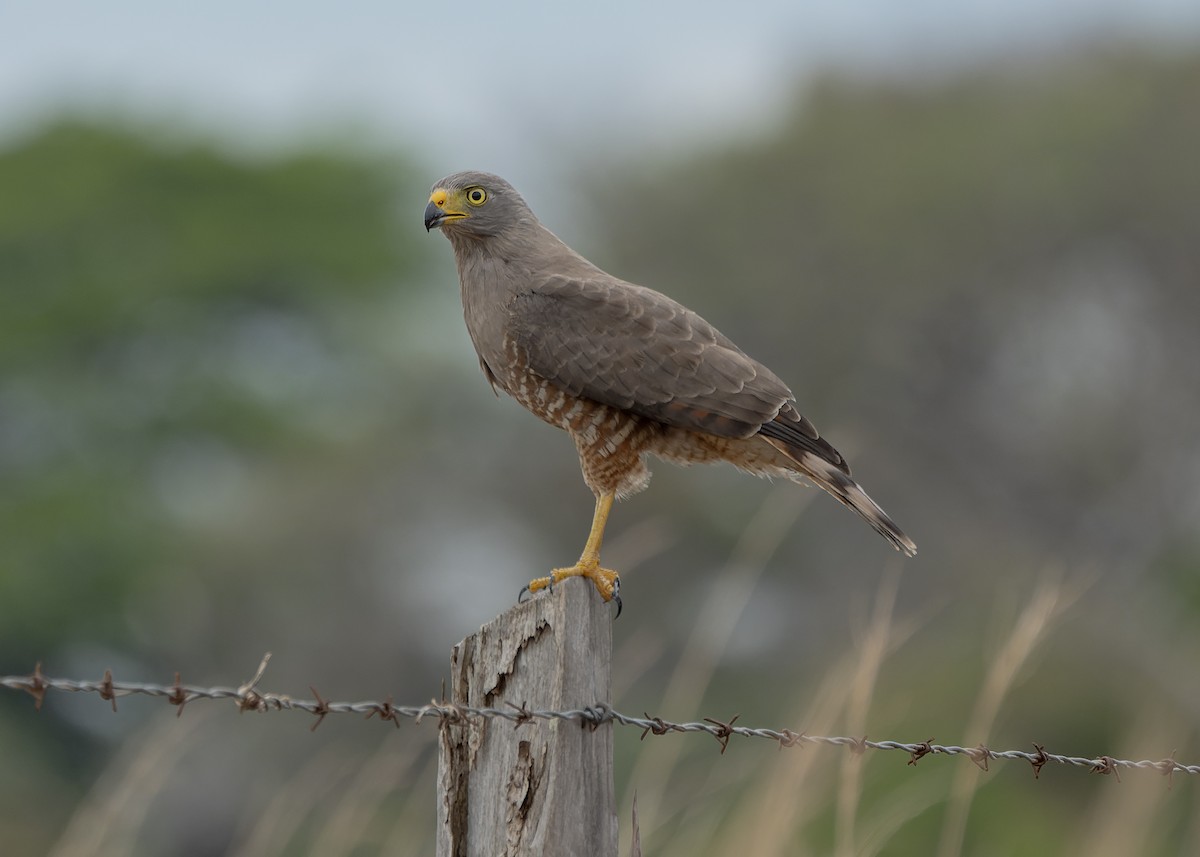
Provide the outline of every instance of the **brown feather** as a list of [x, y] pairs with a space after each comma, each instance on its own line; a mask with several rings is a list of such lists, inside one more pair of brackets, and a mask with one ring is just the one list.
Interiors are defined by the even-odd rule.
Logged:
[[664, 295], [606, 276], [580, 280], [553, 277], [511, 303], [511, 332], [527, 359], [529, 369], [571, 394], [627, 410], [668, 425], [730, 437], [749, 437], [774, 418], [791, 398], [790, 390], [768, 369], [745, 354], [699, 316]]

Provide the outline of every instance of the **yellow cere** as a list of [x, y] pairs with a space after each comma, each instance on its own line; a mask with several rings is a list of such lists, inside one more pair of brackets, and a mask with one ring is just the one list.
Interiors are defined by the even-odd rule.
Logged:
[[430, 197], [430, 202], [436, 205], [440, 208], [445, 206], [448, 196], [446, 191], [441, 188], [434, 190]]

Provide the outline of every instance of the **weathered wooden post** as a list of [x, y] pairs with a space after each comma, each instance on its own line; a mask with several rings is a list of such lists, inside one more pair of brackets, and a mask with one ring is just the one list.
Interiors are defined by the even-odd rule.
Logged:
[[[509, 720], [491, 719], [482, 722], [446, 723], [440, 733], [437, 857], [616, 857], [618, 848], [613, 779], [613, 735], [611, 722], [592, 730], [576, 721], [536, 719], [515, 725]], [[567, 710], [610, 701], [612, 609], [600, 600], [591, 584], [578, 578], [556, 586], [554, 591], [513, 607], [456, 646], [452, 652], [450, 701], [462, 705], [501, 707], [508, 703], [530, 709]]]

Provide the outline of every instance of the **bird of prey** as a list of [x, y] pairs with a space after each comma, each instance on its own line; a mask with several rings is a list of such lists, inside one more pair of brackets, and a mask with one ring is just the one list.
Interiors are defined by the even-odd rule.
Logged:
[[541, 419], [568, 432], [576, 445], [584, 480], [597, 498], [590, 532], [578, 563], [532, 581], [525, 589], [531, 594], [574, 575], [588, 578], [607, 602], [615, 598], [620, 613], [618, 574], [599, 565], [601, 542], [613, 501], [645, 489], [650, 477], [647, 455], [678, 464], [725, 461], [751, 474], [811, 481], [858, 514], [898, 550], [911, 557], [917, 546], [854, 481], [845, 459], [796, 408], [793, 393], [770, 369], [753, 359], [701, 317], [662, 293], [618, 279], [590, 263], [543, 226], [517, 191], [498, 175], [471, 171], [452, 174], [434, 185], [423, 215], [427, 231], [439, 227], [452, 246], [459, 276], [466, 324], [487, 380]]

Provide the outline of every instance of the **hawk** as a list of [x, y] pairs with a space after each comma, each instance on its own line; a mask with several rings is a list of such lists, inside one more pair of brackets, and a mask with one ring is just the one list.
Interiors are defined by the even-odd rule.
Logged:
[[565, 430], [576, 444], [584, 480], [597, 499], [590, 532], [578, 563], [532, 581], [523, 592], [535, 593], [573, 575], [589, 579], [607, 602], [615, 598], [620, 615], [619, 575], [600, 566], [599, 552], [613, 501], [643, 490], [649, 482], [648, 455], [681, 465], [725, 461], [750, 474], [812, 482], [857, 513], [898, 550], [913, 557], [917, 546], [853, 480], [846, 460], [796, 408], [793, 393], [770, 369], [753, 359], [699, 315], [659, 292], [621, 280], [593, 265], [543, 226], [514, 187], [496, 175], [471, 171], [450, 175], [435, 184], [424, 212], [426, 230], [440, 229], [453, 246], [466, 324], [487, 380], [547, 423]]

